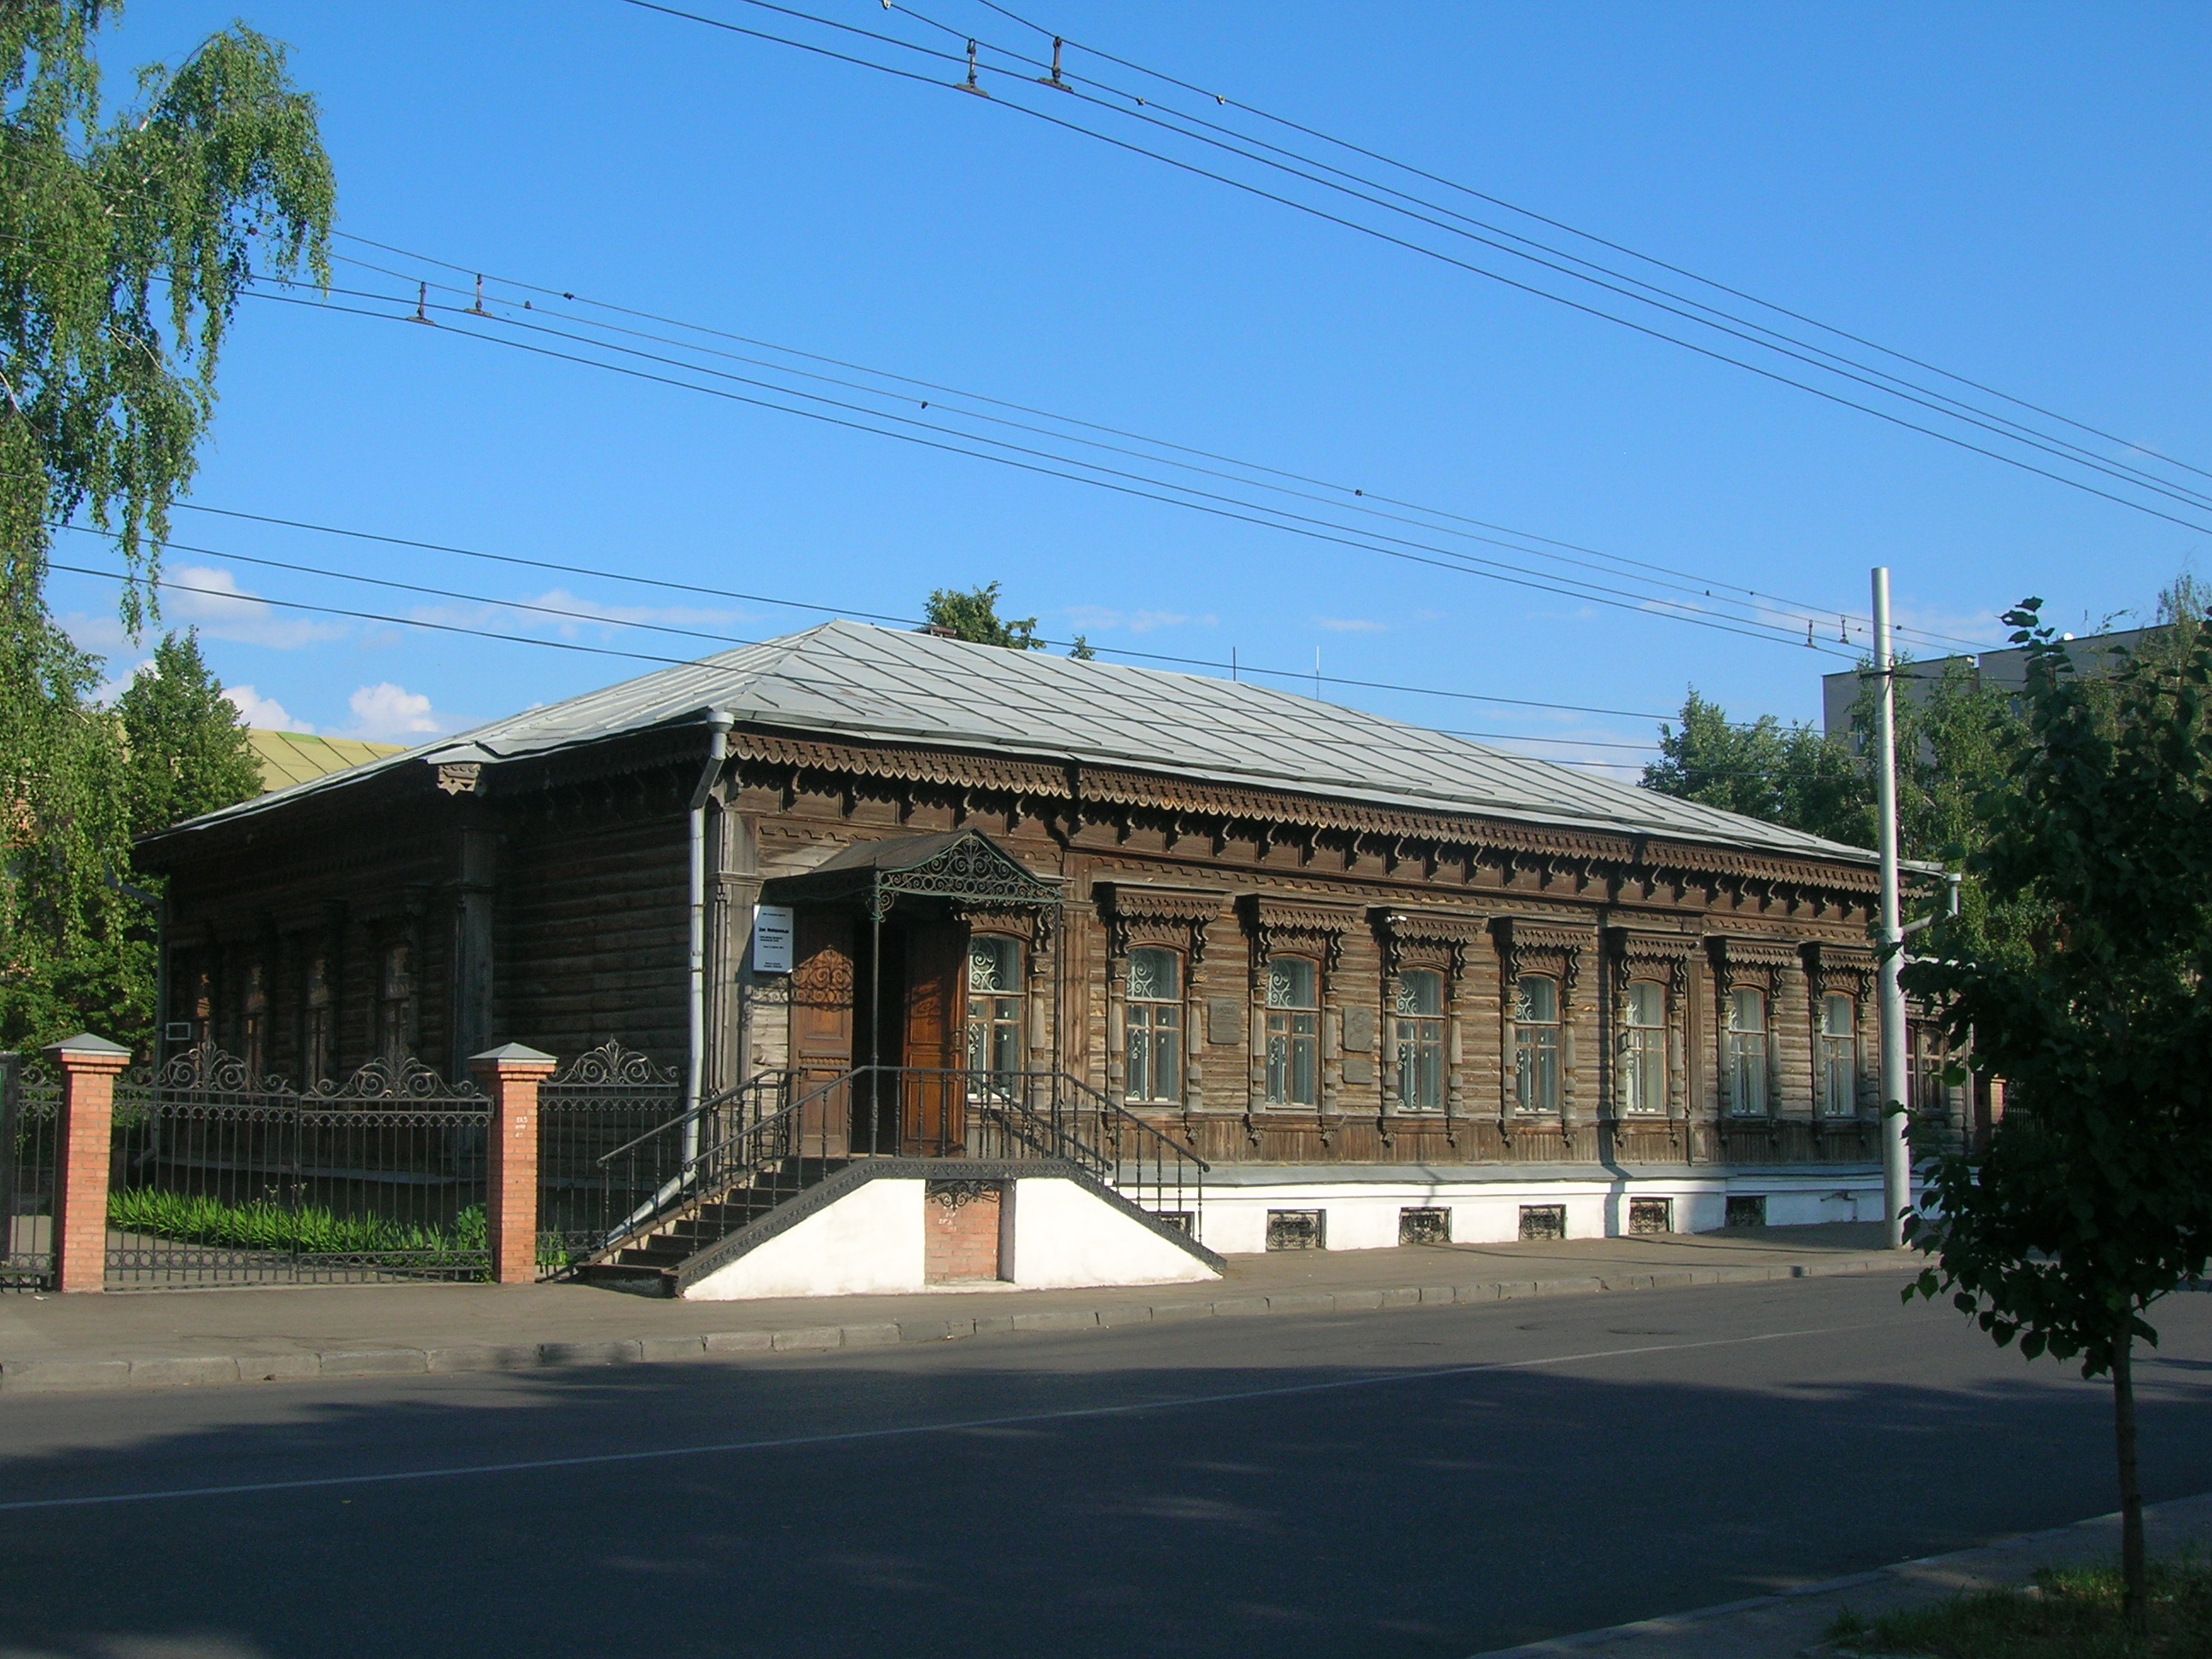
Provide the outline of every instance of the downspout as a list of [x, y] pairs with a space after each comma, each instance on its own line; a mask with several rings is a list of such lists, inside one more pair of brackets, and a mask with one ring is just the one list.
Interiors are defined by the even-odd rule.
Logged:
[[709, 732], [708, 756], [689, 805], [688, 1045], [684, 1107], [684, 1155], [687, 1165], [697, 1157], [699, 1133], [698, 1109], [702, 1103], [706, 1032], [705, 928], [706, 880], [705, 817], [707, 804], [720, 778], [727, 754], [727, 735], [733, 720], [732, 714], [720, 709], [709, 711], [704, 719]]

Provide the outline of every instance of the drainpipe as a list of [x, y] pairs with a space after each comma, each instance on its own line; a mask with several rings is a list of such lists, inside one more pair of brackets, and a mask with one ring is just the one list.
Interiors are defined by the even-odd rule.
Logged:
[[727, 734], [734, 719], [727, 711], [710, 710], [704, 718], [709, 732], [708, 757], [689, 805], [689, 919], [688, 957], [689, 1024], [684, 1152], [687, 1164], [697, 1156], [699, 1125], [696, 1114], [702, 1100], [706, 1030], [705, 931], [706, 876], [705, 820], [707, 804], [721, 773], [727, 752]]

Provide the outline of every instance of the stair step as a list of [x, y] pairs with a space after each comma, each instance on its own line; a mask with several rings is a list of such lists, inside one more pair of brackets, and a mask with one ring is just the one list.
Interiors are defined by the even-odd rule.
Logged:
[[578, 1277], [585, 1283], [630, 1293], [660, 1297], [673, 1297], [676, 1292], [676, 1275], [672, 1270], [613, 1262], [587, 1263], [579, 1270]]

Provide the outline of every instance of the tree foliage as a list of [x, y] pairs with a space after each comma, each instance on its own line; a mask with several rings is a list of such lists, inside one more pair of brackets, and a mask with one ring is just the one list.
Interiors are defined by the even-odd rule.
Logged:
[[1003, 619], [997, 614], [1001, 583], [994, 581], [969, 590], [936, 589], [930, 593], [925, 607], [925, 628], [944, 631], [958, 640], [1020, 650], [1042, 650], [1046, 644], [1036, 635], [1036, 618]]
[[122, 693], [115, 704], [126, 749], [130, 830], [141, 836], [250, 798], [260, 790], [260, 775], [241, 718], [201, 657], [196, 630], [162, 638], [150, 663]]
[[[118, 609], [134, 635], [150, 613], [170, 506], [190, 483], [215, 407], [216, 361], [240, 299], [256, 273], [325, 280], [335, 191], [312, 99], [289, 84], [283, 48], [240, 23], [208, 39], [179, 66], [142, 69], [126, 107], [107, 110], [94, 45], [100, 26], [120, 9], [112, 0], [10, 0], [0, 8], [0, 811], [7, 857], [0, 875], [0, 1042], [38, 1041], [89, 1024], [127, 1038], [148, 1025], [150, 945], [144, 904], [125, 892], [131, 829], [235, 788], [239, 774], [213, 752], [159, 756], [160, 737], [126, 748], [123, 720], [94, 703], [100, 666], [54, 627], [45, 597], [52, 527], [78, 516], [114, 538], [126, 574]], [[139, 701], [154, 702], [193, 681], [200, 716], [213, 714], [204, 665], [167, 641], [170, 664]], [[149, 732], [184, 710], [147, 709]]]
[[2135, 1486], [2131, 1353], [2136, 1340], [2157, 1340], [2144, 1310], [2206, 1267], [2212, 1227], [2212, 629], [2179, 617], [2114, 676], [2079, 678], [2032, 599], [2007, 617], [2031, 653], [2021, 716], [2001, 736], [2002, 777], [1972, 807], [1985, 834], [1969, 866], [1995, 907], [2017, 920], [2022, 936], [1996, 942], [1963, 922], [1940, 925], [1929, 956], [1905, 969], [1906, 988], [1935, 1008], [1951, 1038], [2008, 1084], [2008, 1114], [1978, 1159], [1954, 1151], [1932, 1163], [1910, 1237], [1934, 1259], [1909, 1294], [1944, 1294], [1999, 1343], [2080, 1362], [2084, 1376], [2112, 1375], [2132, 1608], [2141, 1607], [2140, 1495]]
[[1822, 734], [1808, 726], [1784, 726], [1771, 714], [1747, 725], [1731, 725], [1724, 710], [1692, 688], [1686, 696], [1679, 727], [1662, 726], [1661, 758], [1645, 768], [1643, 784], [1662, 793], [1858, 845], [1871, 843], [1872, 797], [1867, 769], [1846, 740]]
[[0, 880], [0, 1047], [19, 1047], [56, 1039], [101, 1021], [118, 1036], [137, 1034], [149, 1024], [152, 947], [147, 912], [119, 884], [129, 877], [129, 792], [116, 722], [91, 704], [101, 665], [40, 617], [30, 617], [0, 634], [0, 800], [5, 801], [4, 880]]
[[[189, 483], [214, 406], [216, 362], [234, 311], [255, 268], [289, 276], [304, 264], [325, 282], [335, 191], [312, 99], [289, 86], [283, 48], [240, 24], [208, 39], [180, 67], [142, 69], [133, 106], [105, 119], [92, 35], [118, 7], [102, 0], [22, 0], [0, 8], [0, 585], [17, 606], [32, 601], [42, 585], [49, 526], [81, 510], [114, 535], [133, 578], [154, 576], [171, 502]], [[124, 620], [136, 628], [149, 592], [136, 580], [124, 589]]]

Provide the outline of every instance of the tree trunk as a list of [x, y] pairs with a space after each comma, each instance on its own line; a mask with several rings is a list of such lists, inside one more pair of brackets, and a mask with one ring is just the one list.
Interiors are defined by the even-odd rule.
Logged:
[[2132, 1383], [2132, 1306], [2124, 1316], [2114, 1350], [2112, 1369], [2114, 1394], [2116, 1445], [2122, 1516], [2122, 1567], [2124, 1591], [2124, 1616], [2129, 1630], [2138, 1637], [2148, 1633], [2148, 1607], [2142, 1499], [2137, 1468], [2137, 1428]]

